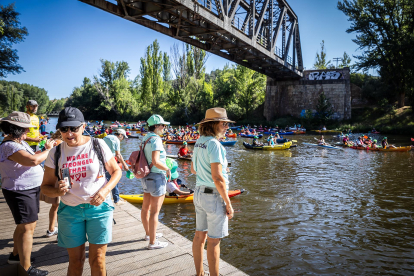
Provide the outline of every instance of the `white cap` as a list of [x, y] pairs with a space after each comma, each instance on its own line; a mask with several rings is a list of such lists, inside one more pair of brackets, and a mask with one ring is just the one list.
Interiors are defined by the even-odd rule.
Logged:
[[128, 138], [127, 134], [126, 136], [126, 131], [123, 129], [117, 129], [116, 131], [115, 129], [115, 134], [119, 134], [118, 135], [120, 134], [124, 136], [126, 138]]

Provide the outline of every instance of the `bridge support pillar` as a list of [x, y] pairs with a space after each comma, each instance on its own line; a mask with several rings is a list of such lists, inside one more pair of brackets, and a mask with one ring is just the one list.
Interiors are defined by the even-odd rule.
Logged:
[[290, 116], [300, 117], [307, 110], [316, 111], [316, 107], [322, 90], [331, 104], [334, 112], [332, 118], [342, 120], [351, 118], [351, 98], [350, 75], [350, 69], [346, 67], [342, 69], [312, 70], [304, 71], [304, 77], [298, 80], [278, 81], [271, 78], [267, 77], [266, 95], [264, 109], [264, 117], [269, 121], [275, 120], [279, 117]]

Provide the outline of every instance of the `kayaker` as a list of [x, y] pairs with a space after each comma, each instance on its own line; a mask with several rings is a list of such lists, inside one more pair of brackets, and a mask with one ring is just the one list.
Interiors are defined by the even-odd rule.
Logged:
[[349, 143], [349, 135], [347, 134], [346, 133], [343, 139], [343, 144], [346, 145]]
[[371, 145], [371, 148], [375, 149], [378, 148], [377, 143], [376, 145], [377, 141], [378, 140], [374, 139]]
[[44, 122], [40, 122], [40, 134], [45, 135], [46, 133], [46, 124], [45, 126]]
[[192, 157], [192, 153], [194, 153], [188, 149], [187, 143], [188, 142], [184, 141], [182, 146], [180, 147], [178, 155], [181, 157]]
[[189, 195], [194, 193], [194, 191], [190, 189], [189, 188], [189, 192], [182, 191], [181, 192], [180, 187], [186, 188], [188, 189], [186, 185], [182, 184], [178, 184], [179, 178], [178, 180], [179, 174], [177, 170], [178, 169], [178, 165], [176, 161], [169, 158], [167, 158], [166, 163], [169, 168], [171, 171], [171, 180], [167, 182], [166, 189], [168, 193], [169, 196], [185, 195]]
[[271, 135], [270, 135], [267, 140], [268, 142], [268, 146], [273, 146], [274, 144], [274, 139], [272, 138], [275, 138]]
[[280, 139], [281, 138], [279, 134], [279, 132], [275, 132], [275, 138], [274, 136], [275, 140], [275, 143], [277, 143], [276, 139]]
[[368, 146], [369, 148], [372, 142], [371, 138], [372, 139], [373, 138], [369, 137], [364, 141], [364, 144]]
[[324, 139], [324, 138], [323, 134], [320, 139], [318, 141], [318, 145], [327, 145], [327, 144]]
[[322, 130], [325, 131], [326, 129], [327, 131], [326, 126], [323, 126]]
[[363, 140], [363, 136], [360, 136], [356, 142], [358, 147], [366, 147], [366, 145], [365, 145]]
[[166, 191], [166, 175], [170, 181], [171, 177], [171, 172], [166, 163], [166, 152], [163, 146], [162, 140], [160, 136], [163, 134], [165, 126], [171, 124], [167, 122], [159, 115], [153, 114], [147, 121], [149, 132], [143, 139], [143, 142], [150, 140], [149, 141], [144, 150], [148, 163], [153, 165], [149, 174], [141, 180], [144, 196], [141, 212], [141, 219], [146, 233], [145, 240], [149, 241], [147, 249], [161, 249], [168, 246], [168, 242], [162, 242], [157, 239], [163, 236], [161, 233], [156, 233], [156, 228], [157, 230], [159, 212], [163, 203]]
[[397, 148], [393, 145], [389, 145], [388, 142], [387, 137], [384, 137], [381, 143], [382, 143], [382, 146], [385, 150], [388, 146], [388, 148]]
[[225, 136], [226, 131], [228, 128], [228, 123], [235, 123], [228, 119], [225, 108], [211, 108], [206, 111], [205, 117], [199, 124], [199, 129], [201, 136], [197, 141], [195, 145], [191, 166], [191, 172], [196, 175], [196, 186], [194, 196], [194, 202], [196, 214], [196, 229], [192, 247], [196, 272], [196, 276], [201, 276], [206, 274], [203, 267], [203, 255], [206, 239], [208, 239], [207, 246], [207, 260], [209, 265], [210, 275], [219, 275], [220, 245], [220, 239], [228, 236], [228, 220], [233, 217], [234, 211], [228, 196], [229, 183], [228, 178], [226, 151], [217, 139]]
[[260, 138], [258, 136], [254, 136], [253, 139], [252, 145], [255, 146], [263, 146], [263, 144], [258, 142], [258, 141], [256, 140]]

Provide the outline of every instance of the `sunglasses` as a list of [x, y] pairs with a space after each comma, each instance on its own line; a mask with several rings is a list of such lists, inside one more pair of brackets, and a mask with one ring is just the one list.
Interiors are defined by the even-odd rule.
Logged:
[[73, 133], [75, 133], [79, 131], [79, 130], [82, 126], [82, 123], [80, 126], [76, 127], [63, 127], [59, 128], [59, 129], [61, 133], [65, 133], [69, 131], [69, 130]]
[[225, 127], [229, 125], [229, 123], [228, 122], [224, 122], [221, 124]]

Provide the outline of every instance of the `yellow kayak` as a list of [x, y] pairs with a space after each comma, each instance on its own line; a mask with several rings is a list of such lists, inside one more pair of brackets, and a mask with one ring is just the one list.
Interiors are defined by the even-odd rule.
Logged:
[[289, 142], [286, 142], [282, 144], [278, 144], [271, 146], [263, 146], [263, 150], [280, 150], [289, 149], [292, 145], [292, 141], [287, 141]]
[[[193, 194], [189, 195], [177, 196], [165, 196], [163, 204], [167, 204], [188, 203], [193, 203]], [[120, 197], [131, 203], [138, 204], [142, 204], [143, 202], [143, 194], [127, 195], [122, 195], [121, 193]], [[228, 191], [228, 195], [229, 197], [233, 197], [242, 193], [246, 190], [242, 189], [240, 190], [232, 190]]]
[[107, 133], [104, 132], [104, 133], [94, 136], [96, 138], [103, 138], [107, 136]]

